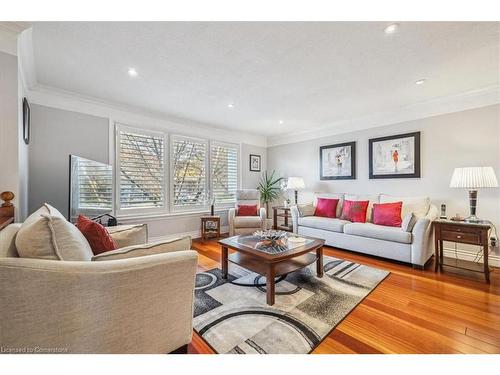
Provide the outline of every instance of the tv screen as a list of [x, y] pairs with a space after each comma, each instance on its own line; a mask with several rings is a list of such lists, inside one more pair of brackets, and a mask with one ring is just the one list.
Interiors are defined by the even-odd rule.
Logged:
[[70, 155], [70, 165], [69, 220], [74, 223], [80, 214], [91, 218], [108, 213], [112, 213], [113, 209], [113, 177], [112, 166], [107, 164], [87, 159], [74, 155]]

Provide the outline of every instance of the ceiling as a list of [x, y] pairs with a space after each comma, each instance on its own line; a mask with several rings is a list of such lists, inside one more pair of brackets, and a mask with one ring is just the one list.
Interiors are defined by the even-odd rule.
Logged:
[[[269, 136], [323, 127], [346, 120], [390, 111], [420, 102], [444, 97], [499, 84], [499, 22], [401, 22], [398, 32], [387, 36], [383, 30], [390, 22], [193, 22], [34, 22], [32, 34], [36, 80], [40, 84], [193, 121]], [[135, 68], [139, 75], [132, 79], [127, 73], [130, 67]], [[416, 85], [415, 81], [426, 78], [425, 84]]]

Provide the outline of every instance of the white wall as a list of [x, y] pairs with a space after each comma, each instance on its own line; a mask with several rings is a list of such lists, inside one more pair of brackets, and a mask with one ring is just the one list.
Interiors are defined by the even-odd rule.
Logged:
[[5, 191], [12, 191], [16, 196], [13, 202], [16, 206], [16, 218], [18, 218], [18, 205], [20, 194], [18, 149], [19, 151], [18, 124], [18, 70], [17, 57], [13, 55], [2, 52], [0, 52], [0, 159], [2, 162], [2, 167], [0, 173], [0, 192]]
[[[486, 107], [416, 120], [360, 131], [346, 133], [292, 144], [268, 147], [268, 169], [278, 169], [283, 176], [295, 175], [304, 177], [307, 189], [299, 194], [299, 201], [304, 202], [312, 200], [313, 192], [384, 193], [402, 196], [429, 196], [435, 205], [446, 204], [448, 217], [457, 213], [468, 216], [468, 199], [466, 190], [448, 188], [453, 168], [464, 166], [493, 166], [500, 179], [500, 104]], [[369, 180], [368, 175], [368, 139], [421, 130], [421, 179], [399, 179]], [[357, 153], [357, 180], [319, 181], [319, 146], [356, 141]], [[478, 214], [481, 218], [492, 220], [498, 227], [500, 223], [500, 189], [480, 189], [478, 200]]]
[[[258, 186], [261, 174], [266, 170], [267, 166], [267, 149], [262, 146], [257, 146], [244, 143], [241, 146], [241, 154], [242, 188], [249, 189], [255, 188]], [[250, 171], [249, 165], [250, 161], [250, 154], [257, 155], [261, 155], [261, 172]]]

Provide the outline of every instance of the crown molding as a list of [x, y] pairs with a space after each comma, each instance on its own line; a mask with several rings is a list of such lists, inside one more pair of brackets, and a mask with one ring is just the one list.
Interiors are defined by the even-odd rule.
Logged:
[[394, 124], [450, 113], [492, 105], [500, 103], [500, 85], [494, 85], [479, 89], [417, 103], [390, 111], [343, 121], [334, 122], [326, 126], [305, 131], [269, 136], [267, 138], [267, 147], [269, 147], [311, 140], [320, 138]]
[[35, 67], [34, 54], [32, 38], [32, 27], [21, 32], [18, 36], [17, 52], [18, 56], [19, 64], [19, 71], [22, 84], [25, 92], [37, 86], [36, 68]]
[[0, 51], [14, 56], [18, 56], [18, 35], [25, 30], [32, 26], [27, 22], [0, 22]]
[[72, 92], [41, 84], [37, 84], [32, 88], [28, 88], [25, 93], [31, 103], [106, 118], [114, 122], [120, 122], [131, 126], [142, 127], [150, 129], [174, 131], [188, 136], [201, 136], [234, 143], [244, 143], [262, 147], [266, 147], [266, 137], [261, 135], [233, 130], [212, 124], [208, 124], [181, 118], [174, 117], [161, 113], [123, 104], [105, 100]]

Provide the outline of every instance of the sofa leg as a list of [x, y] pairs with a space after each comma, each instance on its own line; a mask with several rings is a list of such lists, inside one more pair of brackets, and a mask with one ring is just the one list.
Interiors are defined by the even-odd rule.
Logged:
[[188, 354], [188, 344], [186, 344], [171, 352], [168, 354]]
[[418, 270], [424, 270], [425, 267], [421, 265], [413, 264], [412, 263], [412, 268]]

